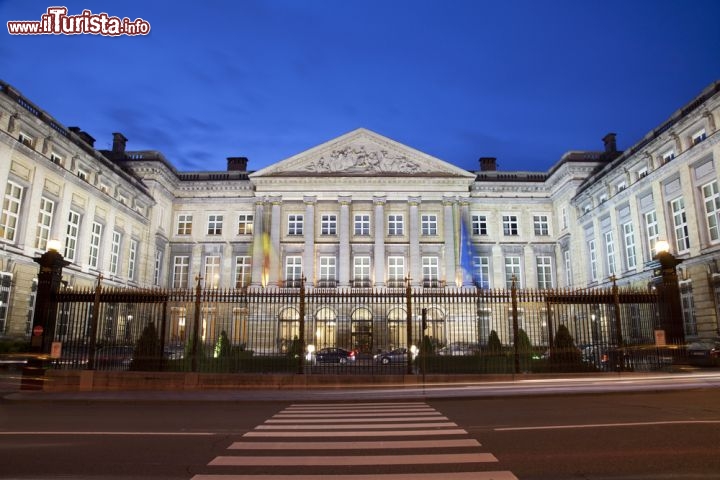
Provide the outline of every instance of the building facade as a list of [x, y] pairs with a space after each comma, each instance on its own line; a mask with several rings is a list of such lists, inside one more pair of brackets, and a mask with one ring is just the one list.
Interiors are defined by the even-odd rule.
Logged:
[[614, 133], [606, 135], [601, 152], [569, 151], [547, 172], [497, 171], [495, 158], [481, 158], [476, 171], [467, 171], [365, 129], [359, 129], [257, 171], [249, 171], [246, 157], [230, 157], [223, 172], [180, 172], [158, 151], [127, 151], [125, 136], [114, 133], [112, 150], [98, 150], [87, 132], [63, 125], [8, 84], [0, 83], [0, 186], [4, 186], [0, 232], [0, 337], [20, 339], [30, 337], [39, 257], [55, 240], [69, 265], [64, 271], [64, 284], [72, 288], [102, 284], [138, 288], [192, 288], [199, 279], [204, 288], [295, 289], [303, 278], [308, 288], [399, 288], [409, 284], [418, 289], [468, 288], [505, 289], [514, 283], [521, 288], [578, 290], [612, 283], [651, 289], [656, 243], [667, 239], [674, 254], [684, 261], [679, 267], [685, 332], [688, 340], [718, 337], [720, 288], [720, 194], [717, 161], [720, 157], [720, 82], [716, 82], [626, 151], [617, 151]]

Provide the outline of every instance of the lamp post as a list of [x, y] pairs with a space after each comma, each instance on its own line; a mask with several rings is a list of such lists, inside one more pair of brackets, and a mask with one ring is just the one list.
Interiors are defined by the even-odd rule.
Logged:
[[656, 260], [660, 263], [659, 275], [656, 274], [656, 280], [655, 284], [659, 294], [661, 327], [665, 332], [667, 342], [674, 345], [682, 345], [685, 341], [684, 327], [677, 271], [677, 265], [683, 262], [670, 253], [670, 245], [665, 241], [657, 241], [656, 246]]

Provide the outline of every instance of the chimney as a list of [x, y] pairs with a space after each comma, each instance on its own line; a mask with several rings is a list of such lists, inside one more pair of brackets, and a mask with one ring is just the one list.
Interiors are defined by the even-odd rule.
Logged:
[[127, 139], [122, 133], [115, 132], [113, 134], [112, 157], [114, 159], [121, 159], [125, 157], [125, 151]]
[[94, 148], [95, 139], [86, 132], [82, 131], [79, 127], [73, 126], [75, 127], [68, 127], [69, 130], [74, 133], [81, 139], [90, 146]]
[[496, 157], [480, 157], [479, 159], [480, 171], [496, 171], [497, 169]]
[[227, 171], [247, 171], [248, 157], [227, 157]]
[[609, 133], [602, 138], [604, 144], [605, 152], [609, 154], [617, 152], [616, 137], [616, 133]]

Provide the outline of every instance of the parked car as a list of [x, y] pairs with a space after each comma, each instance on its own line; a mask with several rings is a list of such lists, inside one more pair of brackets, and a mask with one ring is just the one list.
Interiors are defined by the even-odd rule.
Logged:
[[317, 363], [329, 363], [346, 364], [355, 361], [355, 353], [341, 348], [327, 347], [316, 351], [314, 357], [314, 361]]
[[453, 356], [463, 356], [479, 354], [481, 349], [477, 343], [455, 342], [444, 347], [437, 351], [439, 355]]
[[113, 346], [106, 346], [98, 349], [95, 358], [95, 368], [99, 369], [122, 370], [128, 369], [132, 361], [135, 346], [115, 345]]
[[407, 357], [408, 353], [407, 349], [403, 347], [404, 348], [397, 348], [388, 352], [379, 353], [374, 356], [374, 360], [384, 365], [387, 365], [393, 363], [402, 363], [407, 362]]
[[696, 342], [687, 346], [687, 354], [690, 365], [703, 366], [720, 366], [720, 342]]

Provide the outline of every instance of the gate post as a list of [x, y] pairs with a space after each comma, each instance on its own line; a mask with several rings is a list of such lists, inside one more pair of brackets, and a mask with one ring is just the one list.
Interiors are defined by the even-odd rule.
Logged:
[[297, 374], [304, 374], [304, 357], [306, 349], [305, 342], [305, 312], [306, 308], [305, 301], [305, 277], [301, 276], [300, 280], [299, 299], [299, 337], [298, 341], [299, 345], [298, 352], [299, 350], [298, 359], [298, 367]]
[[618, 287], [616, 283], [616, 278], [614, 274], [611, 278], [612, 282], [612, 290], [614, 309], [614, 315], [616, 334], [616, 341], [618, 347], [622, 348], [624, 341], [622, 333], [622, 324], [620, 312], [620, 308], [619, 291]]
[[519, 330], [517, 306], [517, 281], [515, 276], [513, 274], [511, 286], [511, 296], [513, 331], [514, 357], [514, 374], [520, 374], [520, 356], [518, 342], [518, 330]]
[[406, 280], [406, 320], [407, 364], [407, 368], [406, 373], [409, 375], [413, 373], [412, 368], [412, 354], [411, 350], [412, 340], [412, 290], [410, 282], [410, 276]]
[[198, 275], [197, 280], [195, 300], [194, 316], [193, 335], [191, 351], [191, 372], [197, 372], [198, 365], [197, 361], [200, 324], [201, 306], [201, 281], [202, 277]]

